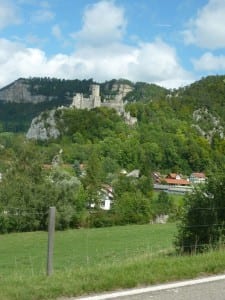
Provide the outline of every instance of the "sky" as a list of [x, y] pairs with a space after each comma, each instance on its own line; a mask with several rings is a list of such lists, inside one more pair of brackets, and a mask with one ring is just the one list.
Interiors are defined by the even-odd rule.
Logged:
[[91, 79], [98, 82], [104, 82], [108, 80], [124, 78], [136, 82], [145, 82], [152, 83], [172, 89], [188, 85], [193, 82], [209, 75], [219, 75], [225, 73], [225, 0], [45, 0], [0, 0], [0, 88], [21, 77], [25, 78], [34, 77], [49, 77], [69, 79]]

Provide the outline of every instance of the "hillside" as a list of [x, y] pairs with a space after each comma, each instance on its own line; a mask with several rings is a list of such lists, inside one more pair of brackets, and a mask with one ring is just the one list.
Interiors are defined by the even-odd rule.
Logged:
[[[225, 164], [224, 114], [223, 107], [223, 77], [211, 77], [176, 91], [168, 91], [159, 87], [143, 83], [133, 84], [123, 80], [105, 83], [101, 88], [104, 92], [103, 101], [91, 109], [79, 109], [67, 106], [52, 109], [51, 105], [54, 100], [44, 101], [40, 103], [10, 103], [2, 102], [2, 107], [13, 104], [21, 114], [23, 106], [25, 118], [28, 106], [43, 108], [42, 113], [32, 121], [32, 132], [26, 131], [21, 134], [6, 132], [0, 132], [0, 173], [3, 173], [0, 192], [0, 206], [12, 208], [19, 207], [42, 212], [54, 204], [60, 211], [58, 227], [63, 228], [82, 226], [98, 226], [121, 225], [135, 223], [148, 223], [158, 213], [168, 213], [175, 219], [180, 212], [180, 208], [169, 204], [169, 199], [162, 196], [163, 206], [154, 205], [152, 189], [152, 173], [159, 172], [164, 175], [172, 173], [181, 174], [182, 178], [187, 178], [194, 172], [202, 172], [209, 176], [224, 172]], [[94, 203], [98, 209], [102, 201], [99, 192], [109, 187], [113, 192], [113, 210], [105, 213], [97, 209], [95, 214], [89, 214], [90, 205]], [[27, 219], [22, 215], [18, 222], [21, 231], [39, 230], [45, 228], [46, 222], [45, 215], [40, 219]], [[76, 95], [83, 101], [100, 100], [98, 93], [98, 86], [94, 85], [95, 96], [87, 91], [90, 96]], [[129, 91], [126, 95], [127, 103], [116, 110], [105, 101], [120, 104], [125, 91]], [[15, 230], [17, 224], [11, 226], [10, 220], [5, 220], [3, 228], [6, 232]], [[135, 118], [135, 123], [126, 122], [125, 116], [128, 111]], [[16, 113], [13, 126], [17, 120], [19, 126], [26, 123]], [[207, 102], [203, 101], [201, 90], [207, 98]], [[220, 92], [217, 97], [217, 85], [220, 85]], [[34, 113], [31, 108], [29, 117]], [[49, 104], [49, 110], [45, 109]]]
[[[126, 110], [130, 112], [132, 116], [137, 118], [137, 123], [135, 127], [129, 127], [122, 118], [106, 107], [96, 108], [90, 111], [84, 110], [64, 109], [56, 111], [50, 111], [61, 105], [68, 107], [71, 103], [72, 97], [77, 91], [89, 95], [89, 90], [92, 80], [72, 81], [42, 78], [25, 79], [27, 89], [29, 87], [31, 97], [41, 95], [49, 99], [38, 103], [14, 103], [2, 101], [0, 114], [3, 130], [12, 131], [22, 131], [27, 132], [33, 118], [39, 115], [38, 119], [34, 119], [32, 132], [29, 137], [39, 136], [35, 133], [38, 129], [45, 138], [58, 139], [58, 144], [67, 137], [70, 148], [82, 147], [91, 141], [95, 144], [110, 143], [115, 137], [115, 143], [110, 151], [111, 157], [116, 157], [117, 165], [129, 169], [143, 167], [147, 164], [152, 169], [181, 171], [187, 173], [195, 170], [204, 171], [220, 164], [224, 159], [224, 126], [225, 122], [224, 103], [225, 91], [224, 76], [210, 76], [183, 88], [176, 90], [170, 91], [155, 85], [140, 82], [133, 83], [123, 79], [119, 80], [112, 80], [101, 84], [100, 88], [102, 99], [107, 99], [116, 97], [120, 86], [130, 86], [133, 90], [125, 96], [124, 101], [127, 101]], [[70, 157], [66, 154], [68, 162], [87, 160], [89, 154]], [[3, 89], [4, 93], [15, 84]], [[120, 151], [120, 157], [116, 154]], [[76, 148], [73, 152], [78, 153]], [[114, 149], [116, 144], [118, 149]]]
[[[40, 114], [41, 112], [62, 106], [69, 106], [72, 102], [73, 96], [77, 93], [83, 93], [86, 97], [90, 92], [90, 85], [94, 83], [92, 79], [86, 80], [64, 80], [52, 78], [31, 78], [27, 79], [21, 78], [0, 90], [0, 122], [3, 127], [3, 131], [20, 132], [26, 132], [31, 124], [32, 119]], [[165, 89], [145, 83], [136, 83], [136, 84], [124, 79], [116, 80], [114, 79], [100, 84], [101, 95], [102, 99], [108, 99], [114, 96], [118, 93], [117, 87], [122, 84], [129, 86], [135, 90], [123, 100], [131, 101], [142, 100], [148, 101], [149, 96], [150, 98], [157, 99], [159, 95], [165, 95], [167, 93]]]
[[[174, 109], [178, 104], [178, 109], [182, 108], [182, 113], [187, 117], [188, 113], [201, 108], [205, 108], [210, 112], [220, 117], [224, 125], [225, 117], [225, 112], [223, 108], [225, 103], [225, 76], [209, 76], [207, 77], [195, 82], [187, 87], [181, 88], [177, 90], [170, 94], [174, 104]], [[187, 111], [185, 114], [185, 110]]]
[[[70, 163], [76, 160], [81, 162], [87, 160], [90, 152], [90, 141], [94, 146], [107, 147], [103, 150], [103, 155], [107, 159], [110, 152], [111, 165], [110, 169], [113, 173], [119, 167], [131, 170], [137, 168], [170, 171], [179, 171], [187, 174], [193, 171], [207, 171], [218, 167], [223, 164], [225, 151], [225, 114], [224, 109], [225, 89], [224, 76], [210, 76], [194, 83], [189, 86], [176, 90], [170, 91], [152, 84], [142, 83], [133, 83], [123, 79], [105, 82], [100, 85], [100, 93], [103, 105], [107, 105], [105, 101], [117, 101], [119, 90], [129, 87], [131, 91], [125, 95], [123, 101], [126, 102], [125, 110], [138, 120], [135, 126], [128, 126], [123, 117], [117, 115], [115, 111], [106, 107], [96, 108], [89, 111], [85, 110], [69, 109], [74, 94], [81, 91], [85, 97], [90, 95], [90, 84], [94, 84], [92, 80], [62, 80], [45, 78], [19, 79], [20, 86], [25, 82], [24, 88], [28, 90], [30, 97], [22, 102], [13, 102], [13, 98], [9, 99], [13, 89], [18, 85], [18, 81], [1, 90], [0, 95], [8, 95], [8, 101], [1, 99], [0, 104], [0, 118], [2, 125], [2, 131], [6, 131], [27, 133], [29, 128], [28, 137], [38, 139], [38, 134], [45, 140], [49, 139], [50, 146], [55, 138], [60, 147], [64, 147], [66, 137], [68, 146], [64, 152], [65, 160]], [[65, 109], [54, 110], [58, 107], [63, 105]], [[46, 100], [41, 102], [35, 102], [37, 98]], [[112, 146], [108, 150], [108, 144]], [[30, 127], [32, 119], [32, 129]]]
[[33, 118], [40, 114], [43, 111], [55, 108], [62, 105], [68, 106], [72, 101], [72, 97], [74, 93], [79, 92], [88, 93], [90, 85], [93, 81], [91, 80], [63, 80], [52, 78], [33, 78], [27, 79], [21, 78], [0, 90], [0, 122], [2, 125], [4, 131], [19, 132], [26, 132], [28, 129]]

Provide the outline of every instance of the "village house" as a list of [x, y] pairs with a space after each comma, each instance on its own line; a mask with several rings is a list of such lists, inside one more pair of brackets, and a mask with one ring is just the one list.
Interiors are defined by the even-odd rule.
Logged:
[[171, 173], [166, 176], [166, 177], [161, 180], [161, 182], [163, 182], [169, 185], [182, 186], [188, 186], [190, 185], [190, 181], [187, 179], [182, 178], [182, 176], [178, 174], [174, 173]]
[[113, 189], [110, 185], [104, 184], [103, 184], [100, 192], [101, 198], [100, 208], [104, 210], [110, 210], [111, 208], [111, 207], [113, 200]]
[[205, 183], [206, 179], [206, 177], [204, 173], [200, 172], [196, 173], [192, 173], [190, 176], [190, 180], [191, 184], [194, 184]]
[[183, 193], [190, 192], [192, 189], [192, 187], [190, 182], [189, 179], [183, 178], [183, 176], [179, 174], [175, 173], [171, 173], [166, 176], [164, 176], [157, 172], [155, 172], [152, 174], [153, 178], [153, 186], [155, 190], [163, 191], [167, 192], [185, 194]]

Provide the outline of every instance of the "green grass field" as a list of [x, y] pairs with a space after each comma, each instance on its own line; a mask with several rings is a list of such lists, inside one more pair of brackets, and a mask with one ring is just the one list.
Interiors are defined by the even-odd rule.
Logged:
[[225, 271], [225, 253], [222, 249], [200, 255], [186, 256], [177, 256], [173, 251], [173, 239], [176, 232], [175, 224], [157, 225], [148, 225], [130, 226], [95, 229], [87, 229], [71, 230], [63, 232], [56, 232], [55, 237], [54, 268], [54, 274], [48, 278], [45, 274], [47, 243], [47, 233], [41, 232], [0, 235], [0, 300], [25, 300], [56, 299], [62, 296], [75, 296], [118, 289], [159, 283], [212, 274]]
[[[172, 242], [175, 231], [175, 224], [168, 224], [166, 225], [141, 225], [123, 226], [94, 229], [84, 229], [63, 231], [55, 233], [54, 250], [54, 266], [55, 270], [60, 270], [75, 269], [78, 267], [92, 266], [98, 264], [108, 264], [114, 262], [119, 262], [127, 258], [146, 253], [151, 254], [155, 254], [164, 251], [172, 250]], [[47, 233], [41, 232], [33, 233], [21, 233], [5, 235], [0, 236], [1, 241], [0, 246], [0, 275], [21, 274], [33, 275], [38, 274], [45, 274], [46, 270], [47, 240]]]

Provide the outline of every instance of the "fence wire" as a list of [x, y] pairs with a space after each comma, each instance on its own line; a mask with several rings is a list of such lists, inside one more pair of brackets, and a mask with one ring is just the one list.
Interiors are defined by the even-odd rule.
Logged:
[[[174, 238], [176, 235], [176, 225], [169, 223], [167, 224], [153, 224], [126, 226], [109, 227], [96, 229], [90, 228], [85, 228], [63, 231], [57, 231], [55, 236], [54, 255], [54, 270], [61, 270], [74, 269], [82, 267], [89, 267], [100, 264], [120, 263], [122, 261], [128, 259], [134, 260], [140, 257], [145, 257], [152, 259], [159, 256], [175, 254]], [[46, 270], [47, 240], [47, 232], [39, 231], [35, 233], [31, 232], [18, 234], [6, 234], [0, 235], [0, 276], [4, 274], [12, 274], [25, 273], [29, 275], [44, 274]], [[34, 209], [27, 210], [17, 207], [6, 207], [1, 209], [0, 216], [9, 216], [12, 218], [24, 217], [29, 216], [48, 217], [49, 210], [39, 212]], [[214, 227], [220, 227], [225, 228], [225, 223], [215, 223], [211, 224], [191, 224], [184, 227], [186, 228], [197, 227], [201, 228]], [[182, 248], [190, 247], [194, 249], [200, 247], [206, 248], [208, 244], [195, 242], [192, 245], [183, 243]], [[196, 208], [196, 210], [218, 210], [225, 209], [225, 207], [207, 207], [203, 208]], [[225, 245], [222, 241], [220, 245]], [[2, 226], [0, 221], [0, 227]]]

